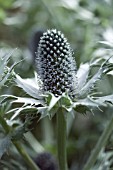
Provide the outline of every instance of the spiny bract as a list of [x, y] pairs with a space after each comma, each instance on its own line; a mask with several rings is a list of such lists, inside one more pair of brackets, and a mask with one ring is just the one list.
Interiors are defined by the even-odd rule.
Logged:
[[62, 93], [67, 92], [68, 92], [69, 96], [75, 96], [76, 86], [76, 65], [75, 61], [72, 56], [73, 52], [71, 48], [69, 42], [68, 44], [67, 40], [61, 32], [56, 30], [57, 29], [53, 29], [51, 30], [47, 30], [47, 32], [43, 33], [43, 35], [40, 39], [40, 40], [36, 55], [36, 66], [37, 72], [39, 76], [42, 81], [43, 85], [43, 89], [44, 91], [48, 91], [52, 93], [56, 96], [62, 95]]

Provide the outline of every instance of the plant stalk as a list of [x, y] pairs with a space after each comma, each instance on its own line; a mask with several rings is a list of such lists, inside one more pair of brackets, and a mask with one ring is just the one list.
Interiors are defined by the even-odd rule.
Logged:
[[3, 117], [0, 115], [0, 123], [4, 129], [7, 135], [10, 131], [10, 128], [7, 124]]
[[64, 114], [66, 114], [63, 109], [62, 107], [57, 113], [57, 148], [58, 156], [59, 166], [59, 170], [65, 170], [69, 169], [67, 167], [67, 160], [66, 147], [66, 143], [67, 129], [67, 125], [66, 127], [67, 123], [66, 118]]
[[[26, 162], [31, 168], [33, 170], [40, 170], [38, 167], [27, 153], [25, 150], [22, 146], [20, 142], [12, 140], [12, 142], [15, 146], [18, 151]], [[9, 126], [8, 126], [6, 122], [2, 116], [0, 116], [0, 123], [6, 132], [6, 134], [10, 133], [10, 129], [11, 130]]]
[[91, 170], [91, 169], [93, 166], [96, 160], [98, 155], [101, 150], [105, 145], [113, 129], [113, 117], [112, 117], [109, 122], [108, 124], [104, 130], [96, 145], [89, 158], [87, 162], [84, 167], [84, 170]]
[[29, 166], [29, 168], [30, 166], [32, 170], [40, 170], [38, 167], [27, 153], [25, 150], [22, 146], [20, 142], [16, 141], [12, 141], [18, 151], [24, 159]]

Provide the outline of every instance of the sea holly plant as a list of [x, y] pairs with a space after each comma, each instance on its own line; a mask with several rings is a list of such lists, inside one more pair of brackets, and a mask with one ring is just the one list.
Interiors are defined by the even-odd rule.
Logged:
[[[101, 80], [104, 75], [109, 73], [113, 68], [113, 63], [111, 63], [109, 59], [103, 61], [103, 59], [99, 58], [91, 60], [91, 61], [84, 64], [80, 64], [78, 71], [77, 69], [76, 62], [73, 56], [73, 51], [70, 46], [63, 34], [55, 29], [51, 30], [47, 30], [40, 39], [40, 41], [37, 49], [35, 62], [36, 70], [34, 78], [30, 78], [24, 79], [18, 75], [19, 74], [14, 73], [16, 85], [21, 88], [26, 92], [28, 97], [21, 97], [10, 95], [3, 95], [2, 98], [3, 98], [2, 103], [3, 103], [9, 100], [11, 104], [20, 103], [21, 105], [7, 111], [7, 114], [11, 115], [10, 120], [14, 121], [23, 113], [27, 115], [34, 112], [37, 113], [34, 115], [41, 114], [40, 119], [45, 118], [43, 117], [49, 116], [50, 120], [56, 113], [57, 119], [57, 147], [59, 167], [60, 170], [68, 170], [66, 150], [67, 130], [67, 123], [68, 119], [67, 118], [68, 114], [72, 114], [73, 117], [76, 112], [80, 113], [85, 114], [90, 111], [93, 113], [94, 108], [99, 108], [100, 106], [107, 107], [107, 105], [113, 103], [113, 94], [106, 96], [100, 96], [99, 92], [94, 93], [96, 89], [96, 83]], [[98, 71], [91, 77], [91, 71], [94, 67], [98, 67]]]

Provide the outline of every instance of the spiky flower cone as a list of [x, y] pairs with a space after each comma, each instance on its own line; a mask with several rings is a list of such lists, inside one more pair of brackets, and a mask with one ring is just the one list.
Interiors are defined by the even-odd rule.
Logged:
[[48, 30], [48, 31], [44, 33], [40, 40], [37, 52], [36, 61], [36, 66], [38, 74], [40, 77], [42, 81], [43, 85], [43, 90], [51, 92], [56, 96], [62, 95], [62, 93], [67, 92], [68, 92], [70, 96], [75, 96], [76, 86], [76, 64], [72, 56], [73, 51], [72, 50], [67, 40], [61, 32], [56, 30], [56, 29]]

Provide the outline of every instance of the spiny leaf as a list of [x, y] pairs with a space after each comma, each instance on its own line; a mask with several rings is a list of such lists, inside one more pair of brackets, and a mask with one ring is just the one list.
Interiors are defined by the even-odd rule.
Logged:
[[83, 97], [88, 95], [91, 91], [93, 88], [94, 90], [95, 83], [100, 79], [102, 74], [102, 70], [100, 68], [99, 71], [89, 80], [81, 90], [79, 93], [79, 97], [82, 97], [83, 99]]
[[89, 72], [90, 67], [89, 63], [84, 63], [86, 64], [81, 64], [77, 72], [78, 88], [78, 91], [83, 87], [87, 80]]
[[[14, 52], [16, 50], [11, 51], [11, 52], [4, 55], [5, 56], [0, 57], [0, 74], [1, 76], [4, 72], [4, 70], [8, 63], [10, 58]], [[2, 53], [2, 51], [0, 52]], [[4, 54], [2, 54], [2, 55], [3, 55]]]
[[89, 96], [86, 97], [86, 98], [78, 100], [78, 101], [74, 103], [75, 106], [80, 104], [83, 105], [93, 107], [99, 107], [97, 106], [102, 105], [102, 103], [99, 103], [94, 100], [92, 100], [94, 99]]
[[106, 96], [98, 97], [94, 97], [92, 98], [96, 101], [94, 102], [101, 103], [109, 103], [113, 104], [113, 95], [108, 95]]
[[6, 82], [11, 74], [14, 67], [22, 61], [18, 61], [20, 62], [15, 62], [9, 69], [7, 66], [7, 72], [5, 76], [5, 78], [4, 76], [1, 82], [0, 81], [0, 86], [3, 86]]
[[15, 80], [18, 86], [22, 88], [27, 94], [37, 99], [43, 99], [41, 89], [40, 90], [37, 82], [37, 85], [34, 79], [23, 79], [18, 75], [16, 75], [16, 80]]
[[1, 75], [0, 80], [0, 87], [4, 86], [4, 85], [8, 79], [11, 74], [13, 69], [17, 64], [21, 62], [22, 61], [16, 62], [9, 68], [8, 69], [7, 65], [11, 56], [14, 51], [12, 51], [12, 52], [7, 54], [4, 56], [0, 58], [0, 77]]
[[81, 64], [77, 72], [77, 76], [78, 86], [78, 91], [79, 91], [83, 88], [86, 83], [88, 79], [89, 73], [92, 67], [99, 66], [100, 66], [100, 63], [98, 63], [102, 61], [102, 58], [98, 58], [96, 59], [92, 59], [91, 62], [88, 63], [88, 62], [84, 64]]
[[102, 64], [100, 68], [96, 74], [88, 81], [80, 91], [79, 94], [80, 99], [82, 96], [82, 98], [88, 95], [94, 88], [97, 81], [101, 79], [103, 75], [108, 73], [109, 71], [113, 70], [113, 64], [111, 63], [109, 63], [109, 59], [107, 60], [103, 63]]
[[11, 111], [15, 111], [13, 117], [12, 115], [11, 120], [15, 119], [16, 117], [20, 115], [20, 113], [24, 112], [25, 115], [26, 111], [28, 115], [29, 112], [38, 111], [38, 109], [36, 107], [32, 106], [24, 106], [19, 108], [13, 109], [11, 110], [6, 113], [11, 113]]
[[88, 96], [86, 98], [78, 100], [77, 101], [73, 103], [73, 106], [74, 110], [80, 113], [84, 114], [88, 111], [91, 111], [95, 108], [99, 108], [99, 106], [106, 106], [106, 104], [105, 103], [94, 100], [92, 97]]
[[3, 103], [9, 101], [12, 103], [23, 103], [25, 105], [29, 104], [32, 105], [44, 104], [45, 103], [41, 100], [38, 100], [33, 98], [27, 97], [19, 97], [12, 95], [3, 95], [0, 97], [3, 97], [3, 100], [0, 102]]
[[5, 138], [1, 139], [0, 140], [0, 159], [4, 153], [9, 149], [11, 143], [11, 139], [10, 136], [7, 135]]

